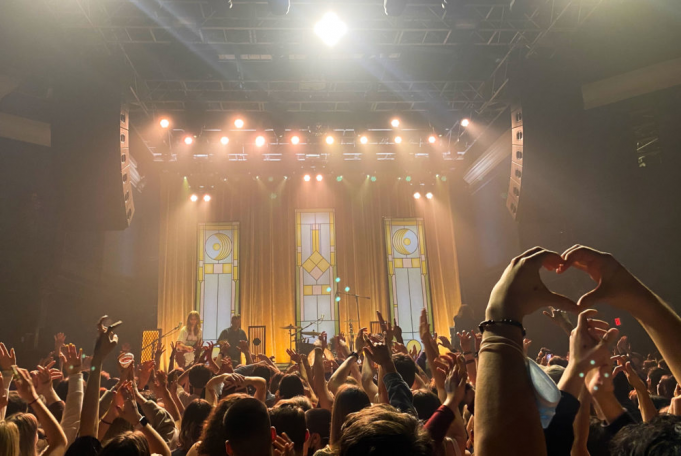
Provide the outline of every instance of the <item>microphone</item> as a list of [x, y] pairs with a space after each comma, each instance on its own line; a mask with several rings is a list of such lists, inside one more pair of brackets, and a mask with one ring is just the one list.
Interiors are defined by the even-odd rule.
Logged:
[[176, 328], [173, 328], [176, 330], [181, 328], [182, 326], [182, 322], [180, 322]]

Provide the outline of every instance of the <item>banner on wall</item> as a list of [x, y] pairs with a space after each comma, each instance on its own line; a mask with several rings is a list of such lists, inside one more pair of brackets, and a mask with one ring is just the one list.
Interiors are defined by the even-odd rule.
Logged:
[[339, 331], [339, 319], [338, 303], [335, 299], [336, 295], [336, 255], [334, 210], [296, 210], [296, 325], [306, 327], [306, 331], [327, 332], [329, 339]]
[[410, 350], [415, 344], [420, 351], [422, 345], [419, 335], [419, 325], [422, 308], [427, 308], [428, 318], [432, 328], [433, 321], [426, 250], [424, 223], [422, 218], [385, 218], [384, 222], [389, 286], [389, 307], [391, 321], [394, 317], [402, 329], [405, 343]]
[[239, 313], [239, 225], [237, 221], [232, 223], [199, 223], [198, 228], [198, 262], [196, 308], [200, 312], [202, 320], [203, 337], [205, 341], [216, 340], [221, 331], [231, 326], [231, 316]]

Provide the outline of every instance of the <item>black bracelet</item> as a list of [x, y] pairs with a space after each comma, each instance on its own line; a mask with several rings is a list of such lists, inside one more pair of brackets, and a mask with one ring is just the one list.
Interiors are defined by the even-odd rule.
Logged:
[[356, 356], [359, 360], [359, 354], [357, 352], [353, 352], [349, 354], [348, 357]]
[[489, 319], [480, 323], [479, 328], [481, 333], [484, 333], [486, 327], [491, 325], [498, 324], [502, 324], [509, 325], [517, 327], [522, 330], [522, 335], [525, 336], [526, 335], [526, 331], [521, 322], [509, 319], [493, 320]]
[[465, 356], [466, 355], [474, 354], [472, 353], [474, 352], [469, 351], [461, 353]]
[[465, 364], [470, 364], [475, 363], [475, 359], [470, 359], [472, 360], [467, 360], [466, 359]]

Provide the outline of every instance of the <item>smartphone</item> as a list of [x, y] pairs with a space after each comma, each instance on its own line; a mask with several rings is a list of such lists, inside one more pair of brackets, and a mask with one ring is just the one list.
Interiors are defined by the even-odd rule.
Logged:
[[552, 358], [553, 354], [549, 353], [547, 353], [546, 356], [546, 360], [548, 361]]
[[122, 324], [122, 320], [121, 322], [120, 320], [108, 326], [107, 329], [112, 330], [121, 325]]

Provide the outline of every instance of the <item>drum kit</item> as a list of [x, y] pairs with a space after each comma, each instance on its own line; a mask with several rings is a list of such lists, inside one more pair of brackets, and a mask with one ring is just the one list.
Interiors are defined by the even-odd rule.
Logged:
[[280, 329], [289, 330], [290, 344], [290, 348], [293, 349], [294, 344], [298, 352], [302, 354], [307, 355], [313, 351], [314, 347], [314, 343], [309, 343], [307, 337], [316, 338], [322, 335], [322, 332], [312, 331], [304, 331], [305, 328], [291, 324]]

